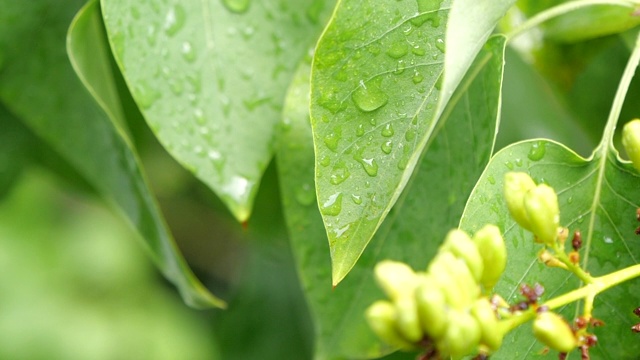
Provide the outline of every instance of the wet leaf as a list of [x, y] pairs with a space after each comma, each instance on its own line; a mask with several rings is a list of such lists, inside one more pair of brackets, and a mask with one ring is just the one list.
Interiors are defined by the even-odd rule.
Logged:
[[225, 203], [239, 221], [247, 220], [263, 172], [272, 157], [274, 130], [280, 114], [285, 91], [296, 65], [319, 34], [324, 14], [332, 8], [329, 0], [304, 0], [295, 2], [257, 1], [248, 0], [162, 1], [129, 2], [104, 0], [101, 4], [109, 38], [115, 57], [134, 98], [151, 128], [165, 148], [182, 164], [212, 189]]
[[[186, 302], [197, 307], [223, 306], [223, 302], [211, 295], [190, 272], [174, 243], [156, 206], [155, 201], [144, 179], [136, 155], [106, 115], [95, 103], [80, 82], [69, 63], [65, 49], [65, 37], [71, 20], [84, 1], [59, 2], [40, 0], [28, 2], [3, 1], [0, 7], [4, 10], [0, 14], [0, 49], [5, 55], [4, 67], [0, 75], [0, 99], [12, 113], [22, 120], [39, 136], [81, 173], [94, 188], [124, 214], [144, 238], [156, 263], [164, 274], [178, 287]], [[46, 24], [46, 31], [42, 31], [42, 24]], [[80, 17], [92, 15], [83, 12]]]
[[[572, 232], [580, 230], [583, 240], [580, 255], [582, 266], [594, 276], [600, 276], [638, 263], [640, 259], [640, 238], [634, 233], [637, 226], [636, 211], [640, 206], [640, 176], [627, 161], [622, 161], [612, 143], [614, 131], [626, 89], [640, 58], [640, 42], [621, 83], [601, 142], [589, 159], [583, 158], [561, 144], [546, 140], [530, 140], [508, 146], [494, 156], [471, 195], [460, 224], [463, 229], [473, 232], [488, 223], [497, 224], [504, 233], [508, 251], [507, 270], [495, 289], [509, 302], [517, 301], [519, 284], [540, 282], [546, 289], [545, 300], [560, 295], [579, 286], [578, 279], [562, 269], [545, 267], [536, 259], [541, 246], [534, 243], [532, 235], [515, 224], [508, 214], [502, 191], [504, 174], [510, 171], [528, 172], [537, 183], [543, 182], [553, 187], [558, 194], [561, 215], [560, 224]], [[596, 298], [594, 316], [605, 321], [606, 327], [594, 329], [599, 344], [591, 351], [594, 358], [625, 359], [635, 357], [640, 351], [636, 335], [628, 329], [638, 321], [631, 311], [638, 306], [636, 294], [640, 291], [640, 280], [634, 279], [601, 294]], [[539, 358], [543, 347], [532, 337], [530, 327], [522, 326], [509, 335], [500, 351], [492, 359]], [[568, 320], [581, 313], [577, 304], [570, 304], [562, 312]], [[552, 352], [548, 358], [558, 356]]]
[[316, 185], [321, 209], [331, 248], [334, 284], [339, 283], [353, 266], [398, 198], [409, 179], [427, 142], [431, 139], [437, 124], [434, 117], [439, 91], [437, 82], [443, 70], [444, 34], [450, 2], [441, 0], [411, 1], [366, 1], [346, 0], [339, 3], [317, 47], [313, 63], [311, 93], [311, 114], [316, 156]]
[[[300, 275], [316, 325], [316, 359], [370, 358], [380, 356], [393, 350], [379, 343], [366, 324], [363, 315], [366, 307], [383, 296], [373, 281], [373, 267], [379, 261], [386, 258], [408, 262], [417, 269], [425, 268], [447, 231], [456, 225], [464, 203], [491, 152], [497, 118], [502, 72], [504, 38], [496, 37], [491, 40], [473, 67], [472, 76], [465, 79], [444, 115], [445, 119], [442, 124], [407, 189], [397, 203], [344, 283], [332, 289], [331, 261], [321, 215], [315, 200], [312, 135], [305, 101], [308, 93], [308, 65], [301, 67], [287, 97], [281, 143], [277, 156], [285, 214]], [[367, 192], [343, 195], [343, 202], [358, 203], [366, 198]]]

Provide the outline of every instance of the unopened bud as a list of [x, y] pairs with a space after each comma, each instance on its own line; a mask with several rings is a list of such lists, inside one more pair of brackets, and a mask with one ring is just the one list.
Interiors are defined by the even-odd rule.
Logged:
[[421, 282], [417, 289], [415, 294], [420, 321], [423, 331], [431, 338], [435, 340], [441, 338], [445, 331], [448, 320], [448, 311], [445, 297], [439, 286], [434, 280], [429, 277], [425, 277]]
[[464, 260], [475, 280], [479, 282], [483, 271], [484, 265], [478, 248], [466, 232], [458, 229], [454, 229], [449, 232], [446, 237], [439, 251], [449, 251], [455, 256]]
[[449, 324], [444, 337], [435, 343], [442, 356], [446, 355], [456, 358], [471, 354], [476, 349], [479, 343], [481, 335], [479, 324], [476, 320], [469, 312], [452, 310], [449, 316]]
[[414, 346], [399, 333], [396, 326], [397, 316], [396, 309], [393, 304], [387, 301], [380, 300], [368, 307], [365, 313], [365, 316], [368, 323], [373, 332], [384, 342], [392, 346], [404, 349], [412, 349]]
[[622, 133], [622, 143], [634, 167], [640, 172], [640, 119], [635, 119], [624, 125]]
[[413, 293], [417, 284], [417, 278], [415, 273], [411, 267], [404, 263], [390, 260], [383, 260], [376, 265], [374, 270], [376, 281], [389, 298], [394, 300], [405, 294]]
[[471, 313], [476, 319], [479, 325], [481, 332], [481, 343], [488, 347], [492, 351], [496, 351], [501, 346], [504, 335], [500, 329], [496, 315], [491, 304], [487, 298], [481, 298], [476, 301], [471, 309]]
[[423, 335], [419, 320], [416, 299], [411, 293], [400, 297], [395, 301], [395, 305], [397, 313], [397, 328], [400, 334], [407, 340], [412, 343], [415, 343], [422, 339]]
[[568, 352], [574, 349], [578, 344], [575, 336], [568, 323], [560, 316], [552, 312], [544, 312], [538, 314], [533, 324], [533, 333], [538, 340], [550, 348], [562, 352]]
[[545, 184], [541, 184], [531, 190], [524, 196], [524, 204], [531, 228], [530, 229], [542, 243], [549, 245], [553, 245], [557, 238], [559, 225], [559, 209], [557, 196], [553, 188]]
[[473, 241], [477, 247], [483, 262], [483, 270], [480, 282], [486, 290], [492, 289], [495, 285], [504, 271], [506, 266], [507, 256], [505, 243], [498, 227], [490, 224], [485, 226], [474, 234]]
[[505, 175], [504, 186], [504, 193], [507, 206], [511, 215], [518, 224], [523, 228], [531, 231], [531, 227], [524, 205], [524, 200], [525, 194], [536, 186], [534, 182], [529, 175], [523, 172], [509, 172]]

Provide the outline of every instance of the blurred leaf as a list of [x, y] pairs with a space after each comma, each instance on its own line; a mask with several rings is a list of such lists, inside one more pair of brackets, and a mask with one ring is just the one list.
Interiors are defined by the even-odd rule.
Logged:
[[[315, 199], [312, 137], [305, 100], [309, 94], [308, 64], [302, 64], [290, 89], [285, 106], [285, 119], [280, 148], [277, 154], [285, 214], [300, 275], [316, 325], [316, 359], [370, 358], [384, 355], [392, 350], [379, 343], [364, 321], [364, 309], [383, 294], [375, 285], [372, 277], [373, 267], [380, 260], [388, 258], [407, 262], [416, 268], [424, 268], [449, 228], [456, 227], [464, 202], [491, 154], [498, 111], [503, 59], [504, 37], [495, 37], [490, 40], [450, 102], [450, 107], [444, 113], [443, 127], [436, 129], [438, 133], [416, 171], [415, 176], [350, 274], [341, 285], [332, 290], [330, 259], [327, 255], [326, 235]], [[342, 201], [357, 202], [359, 198], [348, 196]]]
[[199, 2], [163, 1], [130, 2], [103, 0], [101, 4], [109, 38], [116, 59], [138, 105], [158, 139], [176, 159], [218, 194], [239, 221], [245, 221], [249, 216], [261, 176], [272, 156], [274, 131], [280, 115], [284, 94], [294, 68], [308, 47], [316, 38], [323, 24], [322, 20], [333, 4], [330, 0], [304, 0], [296, 2], [213, 0]]
[[93, 196], [85, 197], [74, 191], [62, 191], [67, 185], [39, 167], [25, 166], [21, 180], [0, 205], [0, 342], [0, 358], [5, 359], [150, 359], [217, 359], [216, 346], [201, 312], [185, 307], [177, 295], [157, 275], [145, 252], [133, 242], [138, 236], [128, 225]]
[[31, 159], [31, 148], [33, 137], [25, 127], [13, 115], [9, 113], [5, 107], [0, 104], [0, 136], [0, 201], [11, 189], [13, 185], [19, 177], [25, 164]]
[[[39, 0], [26, 3], [2, 0], [0, 6], [3, 10], [0, 14], [0, 48], [5, 54], [5, 64], [0, 76], [0, 98], [13, 113], [20, 118], [39, 136], [47, 142], [66, 159], [103, 195], [121, 211], [145, 239], [153, 257], [160, 269], [179, 289], [188, 304], [198, 307], [223, 306], [223, 302], [211, 295], [192, 274], [175, 245], [156, 206], [155, 201], [146, 184], [135, 154], [107, 117], [95, 104], [75, 75], [68, 61], [65, 49], [65, 37], [68, 25], [83, 2], [78, 0], [61, 3], [54, 1]], [[46, 26], [47, 31], [42, 31], [41, 26]]]
[[345, 0], [339, 3], [317, 46], [312, 67], [311, 102], [311, 114], [316, 156], [316, 184], [320, 205], [330, 244], [333, 272], [333, 284], [339, 283], [352, 268], [406, 185], [418, 162], [421, 153], [432, 137], [438, 122], [433, 118], [440, 88], [436, 84], [442, 72], [444, 51], [444, 33], [450, 1], [430, 0], [414, 2]]
[[[545, 140], [532, 140], [510, 145], [494, 156], [479, 181], [470, 198], [461, 221], [461, 228], [473, 233], [487, 223], [497, 224], [504, 233], [509, 255], [507, 269], [495, 290], [512, 303], [518, 298], [518, 289], [521, 284], [538, 282], [546, 288], [545, 300], [574, 289], [579, 285], [578, 279], [562, 269], [546, 267], [536, 259], [541, 246], [534, 243], [532, 235], [516, 225], [509, 216], [502, 192], [504, 175], [510, 170], [528, 172], [536, 182], [550, 184], [558, 194], [561, 213], [560, 223], [572, 232], [578, 230], [582, 233], [583, 245], [580, 252], [582, 267], [597, 277], [638, 263], [640, 252], [634, 232], [637, 227], [636, 211], [640, 206], [640, 176], [628, 162], [620, 160], [612, 142], [615, 127], [628, 85], [640, 58], [640, 42], [636, 42], [636, 50], [625, 71], [601, 142], [590, 158], [584, 159], [561, 144]], [[634, 333], [628, 330], [638, 320], [631, 311], [638, 306], [636, 293], [640, 290], [640, 279], [635, 279], [605, 292], [596, 298], [594, 316], [604, 321], [608, 326], [594, 329], [599, 344], [591, 350], [593, 356], [597, 358], [628, 359], [640, 354], [640, 346]], [[494, 357], [498, 359], [518, 359], [540, 358], [544, 345], [536, 343], [529, 326], [521, 326], [509, 335], [500, 351]], [[571, 304], [562, 311], [569, 320], [579, 314], [579, 306]], [[552, 351], [548, 357], [557, 356]]]

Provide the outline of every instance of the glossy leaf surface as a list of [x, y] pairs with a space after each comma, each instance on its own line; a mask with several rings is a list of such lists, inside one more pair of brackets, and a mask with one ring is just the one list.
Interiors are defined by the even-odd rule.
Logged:
[[[286, 218], [301, 278], [316, 325], [316, 359], [334, 359], [376, 357], [392, 351], [378, 342], [364, 321], [364, 309], [383, 295], [373, 281], [373, 267], [379, 261], [386, 258], [408, 262], [417, 269], [424, 268], [449, 229], [456, 226], [464, 202], [491, 153], [497, 116], [502, 72], [504, 38], [496, 37], [491, 40], [473, 67], [475, 76], [465, 80], [453, 98], [456, 105], [445, 112], [446, 118], [416, 171], [416, 175], [360, 259], [344, 282], [332, 290], [331, 260], [327, 253], [326, 234], [315, 198], [312, 136], [305, 102], [309, 87], [307, 80], [308, 65], [301, 68], [290, 90], [285, 107], [285, 119], [280, 148], [277, 155]], [[343, 202], [359, 202], [358, 197], [345, 196]]]
[[443, 70], [444, 34], [450, 2], [441, 0], [411, 1], [374, 1], [346, 0], [339, 3], [317, 47], [313, 62], [311, 92], [311, 115], [316, 157], [316, 184], [320, 207], [330, 243], [334, 284], [340, 282], [354, 265], [399, 196], [409, 179], [427, 142], [431, 139], [437, 124], [434, 115], [439, 93], [438, 80]]
[[[145, 182], [136, 155], [103, 111], [98, 107], [77, 78], [70, 64], [65, 51], [65, 38], [68, 27], [76, 11], [83, 5], [84, 1], [56, 2], [40, 0], [29, 2], [3, 1], [0, 6], [3, 10], [0, 14], [0, 47], [5, 55], [3, 70], [0, 74], [0, 100], [16, 115], [82, 174], [94, 188], [116, 206], [142, 235], [160, 269], [180, 290], [186, 302], [197, 307], [223, 306], [222, 302], [214, 297], [195, 279], [179, 254], [157, 208], [152, 195]], [[43, 23], [47, 25], [47, 32], [40, 28]], [[91, 16], [85, 12], [79, 16]]]
[[305, 0], [294, 3], [270, 1], [230, 0], [129, 2], [105, 0], [101, 3], [110, 42], [118, 64], [135, 99], [148, 123], [164, 147], [182, 164], [219, 195], [237, 219], [242, 222], [248, 218], [261, 176], [272, 156], [274, 131], [281, 111], [284, 94], [296, 65], [319, 34], [324, 12], [330, 10], [329, 0]]

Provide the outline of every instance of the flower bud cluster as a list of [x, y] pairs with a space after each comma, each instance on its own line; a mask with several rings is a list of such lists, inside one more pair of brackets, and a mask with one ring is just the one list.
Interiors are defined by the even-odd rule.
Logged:
[[623, 126], [622, 139], [623, 146], [633, 165], [640, 172], [640, 119], [634, 119]]
[[541, 242], [548, 246], [553, 246], [557, 240], [560, 228], [559, 221], [559, 209], [557, 196], [553, 188], [545, 184], [536, 185], [528, 174], [521, 172], [510, 172], [505, 175], [504, 189], [507, 206], [511, 215], [518, 224], [525, 229], [530, 231], [535, 234], [537, 241]]
[[482, 295], [482, 289], [491, 290], [506, 267], [506, 248], [499, 230], [495, 225], [487, 225], [471, 238], [462, 230], [451, 230], [426, 272], [415, 272], [406, 264], [387, 260], [377, 263], [375, 270], [376, 280], [390, 300], [378, 300], [367, 309], [366, 316], [371, 328], [382, 340], [395, 347], [406, 349], [413, 349], [425, 346], [435, 347], [440, 356], [458, 358], [479, 351], [486, 353], [497, 350], [500, 346], [504, 335], [498, 324], [498, 318], [488, 298]]

